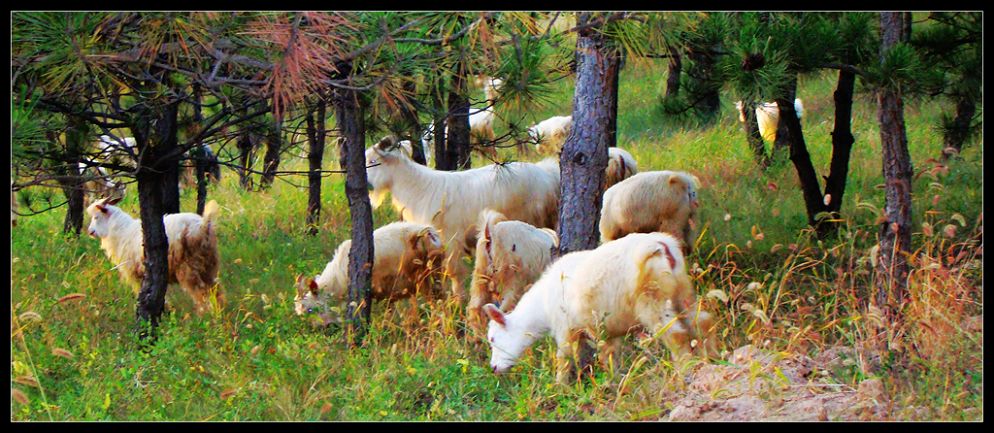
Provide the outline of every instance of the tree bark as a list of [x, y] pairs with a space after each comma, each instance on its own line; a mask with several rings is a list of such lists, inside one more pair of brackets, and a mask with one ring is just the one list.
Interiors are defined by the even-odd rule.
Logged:
[[276, 174], [280, 161], [280, 154], [282, 147], [282, 120], [276, 120], [269, 134], [267, 134], [266, 147], [266, 151], [264, 157], [264, 164], [263, 173], [261, 177], [260, 185], [263, 189], [271, 186], [275, 179]]
[[[441, 116], [434, 119], [433, 126], [433, 138], [435, 145], [435, 169], [440, 170], [451, 171], [455, 169], [455, 164], [454, 160], [450, 160], [447, 151], [447, 136], [446, 132], [447, 116]], [[433, 107], [438, 114], [444, 111], [444, 101], [442, 101], [440, 96], [433, 95]]]
[[757, 117], [755, 113], [755, 102], [744, 100], [741, 112], [740, 112], [744, 119], [743, 128], [746, 134], [747, 142], [753, 153], [755, 161], [761, 170], [765, 171], [770, 166], [770, 158], [766, 150], [765, 144], [759, 129]]
[[[426, 165], [427, 161], [421, 141], [422, 132], [418, 116], [416, 111], [406, 104], [401, 104], [401, 114], [405, 120], [409, 133], [409, 139], [412, 145], [412, 160], [422, 165]], [[410, 81], [406, 81], [402, 84], [406, 94], [413, 95], [416, 89], [414, 83]]]
[[824, 210], [824, 200], [821, 194], [821, 189], [818, 178], [807, 149], [800, 123], [794, 109], [793, 100], [778, 98], [776, 102], [780, 108], [780, 123], [786, 125], [790, 155], [790, 159], [794, 164], [802, 190], [809, 223], [812, 227], [817, 227], [816, 215]]
[[[324, 99], [320, 98], [315, 111], [307, 114], [306, 121], [310, 147], [308, 155], [309, 167], [308, 181], [309, 187], [306, 223], [309, 235], [316, 235], [318, 231], [317, 227], [321, 209], [321, 168], [326, 139], [325, 128], [325, 118], [326, 112]], [[316, 121], [314, 116], [316, 113]]]
[[252, 188], [252, 181], [250, 169], [253, 151], [255, 142], [253, 133], [249, 124], [244, 124], [243, 129], [239, 132], [239, 136], [236, 144], [239, 150], [239, 163], [240, 167], [238, 172], [239, 174], [240, 185], [247, 190]]
[[67, 116], [68, 124], [66, 135], [66, 156], [68, 161], [63, 166], [61, 170], [68, 181], [60, 181], [60, 185], [68, 201], [67, 211], [64, 220], [63, 233], [77, 238], [80, 234], [84, 218], [84, 183], [79, 171], [79, 164], [89, 133], [89, 126], [83, 119], [73, 116]]
[[[561, 193], [559, 222], [560, 240], [559, 254], [595, 248], [599, 243], [598, 220], [603, 192], [604, 171], [607, 165], [612, 93], [611, 84], [617, 71], [615, 63], [619, 60], [605, 45], [604, 37], [592, 29], [577, 33], [577, 74], [573, 104], [573, 126], [565, 142], [560, 156], [561, 178]], [[586, 20], [580, 19], [580, 24]]]
[[[881, 224], [879, 234], [880, 241], [877, 268], [878, 274], [875, 280], [877, 284], [876, 305], [886, 311], [890, 317], [895, 318], [906, 295], [909, 268], [907, 258], [910, 250], [911, 232], [911, 178], [913, 170], [909, 153], [903, 113], [903, 101], [901, 95], [892, 87], [885, 87], [878, 92], [878, 111], [882, 148], [883, 175], [885, 180], [885, 221]], [[902, 12], [880, 12], [881, 47], [880, 54], [882, 64], [890, 49], [901, 41], [903, 30]]]
[[344, 138], [344, 143], [342, 147], [341, 166], [346, 172], [345, 186], [352, 223], [348, 273], [349, 279], [345, 327], [346, 343], [355, 346], [360, 345], [367, 332], [370, 320], [371, 294], [371, 275], [374, 256], [372, 212], [368, 194], [365, 160], [365, 133], [358, 93], [354, 90], [342, 89], [335, 89], [334, 102], [338, 126]]
[[466, 78], [458, 73], [453, 76], [452, 87], [448, 97], [449, 114], [448, 121], [448, 132], [446, 140], [446, 153], [448, 161], [454, 164], [450, 170], [466, 169], [470, 168], [470, 133], [469, 116], [470, 104], [466, 92]]
[[697, 83], [697, 95], [693, 95], [691, 99], [695, 100], [694, 107], [702, 116], [706, 122], [711, 122], [716, 118], [720, 107], [720, 98], [719, 91], [722, 84], [714, 78], [715, 56], [712, 52], [716, 47], [701, 47], [697, 49], [689, 49], [687, 55], [692, 62], [687, 74]]
[[[848, 175], [848, 168], [852, 146], [855, 141], [851, 131], [851, 121], [854, 89], [855, 83], [855, 74], [851, 71], [840, 70], [836, 89], [834, 93], [835, 113], [835, 122], [832, 134], [832, 155], [829, 174], [826, 178], [825, 195], [830, 199], [824, 210], [833, 214], [837, 215], [841, 209]], [[836, 223], [823, 222], [818, 227], [824, 236], [838, 228]]]
[[154, 108], [140, 114], [132, 128], [138, 148], [139, 162], [136, 175], [138, 187], [140, 214], [143, 236], [144, 274], [139, 292], [136, 315], [139, 327], [139, 336], [142, 340], [151, 335], [153, 339], [163, 310], [168, 282], [168, 245], [163, 218], [168, 213], [164, 185], [170, 181], [172, 186], [178, 186], [163, 168], [177, 165], [176, 158], [166, 157], [177, 149], [177, 131], [176, 118], [179, 102], [173, 102], [165, 106]]
[[[163, 208], [166, 214], [180, 213], [180, 195], [179, 191], [180, 173], [180, 158], [169, 158], [162, 160], [160, 167], [163, 169], [163, 181], [161, 185], [163, 192], [162, 196], [163, 204]], [[163, 112], [164, 118], [160, 118], [159, 122], [164, 121], [170, 125], [171, 137], [164, 137], [160, 138], [172, 149], [178, 146], [177, 126], [179, 103], [172, 103], [166, 106], [166, 110]]]
[[962, 150], [963, 146], [970, 134], [972, 121], [976, 112], [976, 100], [969, 96], [964, 95], [957, 98], [956, 111], [956, 115], [951, 126], [946, 131], [944, 135], [944, 146], [941, 159], [946, 160], [954, 153], [947, 152], [946, 149], [951, 148], [955, 150], [955, 154], [959, 154]]
[[[202, 215], [205, 207], [207, 196], [207, 180], [208, 162], [206, 149], [204, 147], [202, 141], [196, 143], [193, 149], [193, 153], [195, 160], [195, 170], [197, 185], [197, 206], [196, 214]], [[193, 83], [193, 120], [196, 125], [201, 125], [203, 121], [201, 101], [202, 101], [202, 90], [199, 84]]]
[[[784, 115], [783, 103], [778, 102], [779, 112], [779, 118], [777, 128], [777, 132], [772, 151], [773, 154], [779, 154], [790, 147], [790, 134], [787, 127], [788, 123]], [[797, 79], [797, 75], [795, 72], [789, 79], [787, 86], [787, 95], [785, 100], [789, 102], [789, 108], [794, 114], [796, 121], [796, 112], [793, 105], [796, 97]]]
[[624, 58], [624, 54], [619, 52], [614, 54], [617, 58], [610, 66], [614, 70], [609, 72], [613, 78], [611, 79], [610, 104], [610, 115], [608, 127], [608, 147], [617, 147], [617, 117], [619, 101], [618, 100], [620, 72], [623, 66]]
[[679, 93], [680, 87], [680, 77], [682, 69], [682, 64], [681, 55], [678, 47], [672, 46], [668, 47], [669, 57], [665, 97], [670, 98], [676, 97]]

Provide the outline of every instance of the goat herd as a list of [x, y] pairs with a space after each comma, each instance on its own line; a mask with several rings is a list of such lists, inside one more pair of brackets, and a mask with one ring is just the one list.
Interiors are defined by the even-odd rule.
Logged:
[[[444, 293], [442, 286], [447, 279], [452, 296], [462, 301], [468, 268], [462, 258], [476, 254], [465, 318], [468, 325], [481, 330], [489, 318], [488, 339], [492, 350], [491, 367], [496, 374], [508, 371], [535, 340], [550, 333], [557, 341], [560, 366], [556, 380], [566, 381], [572, 361], [590, 338], [605, 334], [608, 343], [597, 357], [607, 363], [627, 333], [660, 335], [674, 356], [713, 353], [715, 345], [710, 314], [700, 310], [687, 270], [685, 255], [693, 248], [698, 179], [689, 173], [668, 171], [639, 172], [631, 153], [610, 147], [599, 227], [602, 245], [592, 250], [569, 253], [556, 259], [560, 176], [558, 157], [534, 162], [511, 162], [452, 172], [435, 170], [411, 160], [411, 142], [387, 137], [365, 151], [372, 206], [379, 206], [388, 192], [402, 220], [375, 229], [371, 290], [374, 301]], [[202, 215], [190, 213], [169, 214], [163, 218], [169, 244], [169, 282], [181, 286], [193, 299], [198, 315], [211, 307], [212, 300], [223, 307], [225, 295], [216, 283], [219, 266], [217, 231], [218, 204], [211, 200]], [[120, 199], [119, 194], [92, 202], [86, 210], [91, 219], [87, 233], [100, 239], [102, 248], [125, 279], [137, 287], [144, 275], [141, 222], [115, 205]], [[326, 324], [339, 321], [347, 293], [350, 240], [345, 240], [319, 276], [296, 278], [295, 312], [299, 315], [314, 313]], [[569, 116], [558, 116], [530, 129], [541, 153], [558, 152], [571, 124]]]

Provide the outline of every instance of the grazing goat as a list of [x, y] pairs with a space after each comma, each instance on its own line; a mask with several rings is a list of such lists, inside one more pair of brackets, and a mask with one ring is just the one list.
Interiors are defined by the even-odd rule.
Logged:
[[545, 120], [529, 128], [528, 133], [530, 141], [536, 144], [536, 150], [539, 154], [546, 155], [557, 154], [562, 151], [562, 147], [570, 131], [572, 123], [572, 115], [568, 116], [555, 116]]
[[683, 172], [661, 171], [639, 173], [607, 189], [604, 194], [599, 227], [602, 243], [620, 238], [630, 233], [639, 233], [662, 232], [670, 233], [685, 244], [685, 251], [688, 255], [692, 250], [694, 239], [691, 219], [696, 215], [698, 181], [693, 175]]
[[[203, 216], [192, 213], [167, 214], [163, 219], [168, 241], [168, 257], [169, 283], [180, 285], [194, 301], [197, 313], [202, 314], [210, 306], [209, 299], [211, 290], [215, 287], [219, 264], [219, 257], [215, 221], [218, 211], [218, 204], [212, 200], [206, 204]], [[133, 218], [115, 205], [119, 199], [102, 199], [90, 205], [87, 210], [91, 220], [88, 230], [89, 235], [100, 239], [102, 248], [126, 281], [139, 285], [145, 276], [144, 262], [143, 235], [141, 221]], [[216, 293], [217, 305], [222, 307], [224, 300], [223, 293], [219, 287]]]
[[514, 312], [505, 313], [493, 304], [485, 304], [484, 310], [490, 319], [488, 337], [492, 350], [491, 367], [496, 374], [504, 373], [516, 364], [522, 353], [540, 337], [550, 333], [556, 340], [559, 365], [556, 380], [563, 383], [568, 376], [571, 356], [574, 350], [582, 349], [603, 330], [608, 338], [606, 350], [599, 355], [601, 361], [609, 365], [612, 355], [617, 358], [623, 336], [631, 333], [646, 332], [663, 336], [663, 340], [675, 357], [690, 353], [695, 347], [708, 351], [714, 343], [712, 338], [702, 341], [710, 329], [712, 320], [709, 314], [699, 310], [685, 261], [676, 238], [664, 233], [636, 233], [602, 245], [596, 249], [567, 254], [552, 265], [521, 299]]
[[511, 311], [522, 293], [535, 282], [552, 260], [552, 250], [558, 247], [559, 238], [555, 231], [547, 228], [537, 228], [530, 224], [519, 221], [510, 221], [502, 214], [487, 208], [480, 215], [478, 239], [476, 246], [476, 256], [469, 303], [467, 310], [472, 322], [483, 326], [481, 307], [485, 304], [497, 300], [505, 311]]
[[386, 137], [365, 152], [371, 202], [374, 207], [379, 206], [389, 191], [392, 195], [392, 203], [406, 221], [432, 225], [441, 233], [447, 254], [446, 263], [447, 276], [451, 279], [453, 294], [459, 298], [463, 295], [462, 278], [468, 273], [460, 258], [474, 249], [466, 240], [476, 234], [470, 231], [482, 209], [491, 208], [502, 213], [510, 219], [520, 220], [539, 227], [555, 227], [558, 217], [559, 179], [557, 162], [551, 158], [535, 164], [519, 162], [491, 165], [457, 172], [437, 171], [413, 162], [391, 137]]
[[[378, 300], [394, 300], [410, 297], [419, 291], [430, 294], [436, 287], [432, 279], [438, 272], [437, 262], [445, 256], [439, 233], [429, 225], [406, 222], [394, 222], [373, 231], [374, 261], [372, 271], [372, 298]], [[327, 325], [334, 320], [328, 302], [343, 303], [348, 292], [349, 277], [348, 269], [351, 240], [346, 240], [339, 245], [332, 260], [328, 263], [322, 273], [314, 278], [297, 277], [297, 292], [294, 302], [296, 315], [317, 312]]]
[[604, 190], [638, 173], [638, 166], [633, 156], [628, 152], [623, 149], [615, 147], [609, 147], [608, 152], [609, 156], [608, 165], [605, 171]]
[[[776, 102], [769, 102], [758, 104], [755, 110], [760, 134], [764, 140], [771, 142], [775, 142], [779, 119], [779, 110]], [[794, 102], [795, 111], [798, 119], [801, 119], [803, 114], [803, 104], [801, 99], [796, 98]], [[740, 100], [735, 103], [735, 107], [739, 113], [739, 121], [745, 123], [743, 102]]]

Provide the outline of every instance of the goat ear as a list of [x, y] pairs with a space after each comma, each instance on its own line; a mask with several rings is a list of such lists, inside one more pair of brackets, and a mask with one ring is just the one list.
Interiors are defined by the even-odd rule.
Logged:
[[394, 145], [393, 140], [391, 136], [385, 136], [374, 146], [383, 151], [387, 151]]
[[297, 275], [295, 281], [295, 285], [298, 297], [304, 297], [306, 290], [306, 283], [305, 278], [301, 275]]
[[500, 311], [498, 307], [491, 303], [489, 303], [483, 306], [483, 310], [488, 316], [492, 320], [502, 326], [506, 326], [506, 318], [504, 314]]
[[109, 213], [109, 211], [105, 205], [101, 204], [96, 204], [95, 207], [100, 211], [105, 214]]
[[308, 288], [312, 295], [318, 295], [318, 286], [316, 282], [313, 278], [308, 278], [307, 280], [307, 284]]
[[106, 200], [106, 204], [111, 205], [115, 205], [120, 202], [123, 198], [124, 197], [111, 197]]

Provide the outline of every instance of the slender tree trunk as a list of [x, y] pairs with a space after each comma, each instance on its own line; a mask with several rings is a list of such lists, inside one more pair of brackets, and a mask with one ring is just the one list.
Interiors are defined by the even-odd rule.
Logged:
[[[446, 132], [447, 116], [440, 116], [434, 119], [433, 128], [433, 137], [435, 145], [435, 169], [449, 171], [455, 170], [455, 161], [449, 159], [449, 155], [446, 151], [447, 147], [447, 136]], [[444, 102], [440, 96], [434, 95], [432, 99], [434, 107], [436, 113], [441, 113], [445, 111], [444, 106]]]
[[276, 174], [280, 161], [280, 152], [282, 148], [282, 121], [280, 120], [274, 123], [272, 131], [267, 135], [266, 148], [266, 152], [264, 156], [264, 166], [260, 184], [261, 188], [267, 188], [271, 186], [275, 179]]
[[[772, 154], [779, 154], [790, 147], [790, 134], [787, 127], [788, 122], [785, 118], [783, 106], [783, 102], [778, 102], [779, 112], [779, 118], [777, 128], [777, 133], [773, 147]], [[791, 112], [793, 112], [796, 120], [796, 112], [794, 109], [794, 100], [796, 97], [797, 75], [795, 72], [792, 77], [788, 79], [788, 87], [786, 101], [789, 101], [789, 107]]]
[[608, 147], [617, 147], [617, 118], [619, 99], [618, 101], [620, 72], [624, 65], [624, 57], [623, 53], [617, 53], [614, 55], [618, 58], [609, 66], [614, 69], [608, 73], [612, 75], [610, 97], [610, 115], [608, 127]]
[[[308, 157], [310, 171], [308, 175], [309, 191], [306, 223], [309, 235], [316, 235], [318, 231], [317, 227], [321, 209], [321, 168], [325, 144], [325, 103], [322, 97], [318, 102], [315, 112], [309, 113], [306, 118], [308, 135], [310, 146]], [[314, 116], [316, 113], [316, 121]]]
[[[607, 165], [612, 93], [612, 82], [617, 71], [615, 63], [619, 60], [605, 45], [604, 36], [593, 30], [585, 30], [577, 34], [577, 74], [573, 106], [573, 126], [565, 142], [560, 156], [561, 178], [561, 193], [559, 223], [560, 239], [559, 254], [595, 248], [599, 244], [598, 222], [603, 192], [604, 171]], [[587, 21], [581, 17], [580, 23]]]
[[252, 181], [250, 169], [253, 151], [255, 142], [253, 133], [249, 128], [251, 127], [246, 124], [240, 132], [236, 144], [239, 150], [239, 180], [242, 187], [247, 190], [251, 189], [252, 185]]
[[[166, 214], [180, 213], [180, 195], [179, 191], [180, 173], [180, 157], [166, 159], [162, 161], [163, 177], [163, 182], [161, 186], [163, 190], [163, 208]], [[171, 149], [177, 147], [178, 143], [177, 130], [176, 126], [178, 115], [179, 103], [172, 103], [167, 106], [167, 110], [165, 111], [166, 121], [171, 124], [172, 137], [163, 137], [162, 140], [168, 141]]]
[[[901, 305], [906, 296], [908, 268], [907, 255], [910, 251], [911, 231], [911, 178], [913, 170], [909, 153], [903, 113], [903, 99], [893, 88], [886, 87], [878, 92], [878, 114], [882, 146], [883, 174], [885, 181], [885, 221], [881, 224], [879, 233], [880, 243], [877, 267], [878, 272], [876, 280], [878, 290], [875, 299], [877, 307], [884, 308], [891, 318], [896, 318]], [[903, 31], [902, 12], [880, 12], [881, 47], [880, 52], [882, 63], [889, 50], [901, 40]]]
[[61, 187], [68, 201], [68, 206], [64, 221], [63, 233], [77, 238], [80, 234], [84, 218], [84, 184], [79, 169], [79, 163], [89, 135], [89, 126], [83, 119], [73, 116], [68, 116], [68, 126], [66, 134], [66, 155], [68, 162], [64, 164], [62, 171], [64, 176], [71, 180], [59, 182]]
[[715, 79], [715, 56], [712, 52], [716, 47], [700, 47], [688, 50], [688, 57], [692, 62], [687, 74], [697, 83], [697, 95], [692, 96], [696, 111], [702, 115], [706, 122], [711, 122], [716, 118], [720, 107], [720, 98], [719, 91], [722, 84]]
[[743, 128], [746, 134], [747, 142], [753, 153], [756, 162], [760, 169], [765, 171], [768, 167], [770, 163], [770, 158], [768, 154], [761, 134], [759, 130], [758, 121], [755, 112], [755, 103], [752, 101], [744, 100], [741, 112], [740, 112], [744, 119]]
[[[136, 174], [139, 198], [140, 216], [142, 226], [144, 255], [144, 275], [138, 297], [138, 302], [136, 314], [139, 326], [139, 337], [143, 339], [149, 335], [147, 326], [151, 326], [153, 339], [164, 306], [168, 280], [168, 245], [163, 218], [167, 214], [164, 184], [172, 181], [163, 167], [176, 166], [177, 160], [169, 155], [177, 149], [176, 116], [179, 102], [173, 102], [163, 107], [157, 107], [146, 112], [132, 127], [138, 145], [139, 157], [139, 167]], [[173, 181], [173, 186], [179, 185]]]
[[372, 212], [368, 194], [365, 160], [365, 134], [358, 92], [353, 90], [336, 89], [334, 99], [338, 126], [344, 138], [344, 143], [342, 147], [341, 166], [346, 172], [345, 186], [352, 223], [352, 241], [349, 253], [349, 264], [348, 271], [349, 279], [346, 316], [345, 336], [347, 344], [354, 345], [361, 344], [370, 322], [371, 292], [371, 275], [374, 256]]
[[[956, 106], [956, 114], [951, 125], [944, 134], [944, 146], [941, 159], [946, 160], [953, 154], [959, 154], [962, 150], [963, 146], [970, 134], [972, 121], [976, 112], [976, 99], [965, 95], [958, 98]], [[951, 148], [954, 152], [946, 151]]]
[[812, 227], [817, 227], [816, 215], [824, 210], [824, 200], [822, 196], [817, 174], [812, 163], [808, 152], [799, 120], [796, 116], [792, 100], [782, 99], [776, 99], [777, 103], [780, 107], [780, 122], [786, 124], [787, 133], [790, 152], [790, 159], [794, 164], [802, 190], [809, 223]]
[[[197, 185], [197, 214], [202, 215], [205, 207], [207, 196], [207, 180], [208, 162], [207, 153], [202, 142], [198, 142], [193, 149], [193, 154], [195, 158], [195, 170]], [[193, 88], [193, 102], [194, 106], [193, 115], [193, 119], [196, 125], [198, 125], [198, 130], [203, 121], [201, 101], [202, 101], [202, 90], [198, 83], [194, 83]]]
[[903, 31], [901, 40], [906, 43], [910, 42], [912, 34], [912, 29], [913, 17], [912, 12], [903, 12]]
[[[412, 159], [416, 162], [422, 165], [426, 165], [427, 161], [421, 141], [421, 127], [416, 111], [406, 104], [402, 104], [401, 109], [401, 114], [405, 120], [410, 135], [409, 139], [412, 145]], [[406, 94], [413, 95], [416, 89], [414, 82], [406, 81], [403, 85]]]
[[452, 87], [448, 97], [449, 110], [448, 125], [448, 132], [446, 140], [447, 146], [446, 150], [447, 158], [454, 163], [454, 169], [470, 169], [470, 135], [469, 116], [470, 104], [466, 95], [466, 78], [458, 73], [453, 76]]
[[[838, 79], [837, 88], [834, 93], [835, 113], [835, 123], [832, 133], [832, 155], [829, 174], [826, 178], [825, 195], [828, 201], [825, 211], [837, 214], [841, 210], [848, 174], [848, 168], [852, 146], [855, 141], [851, 131], [851, 121], [854, 89], [855, 83], [855, 74], [850, 71], [840, 70]], [[824, 236], [838, 227], [836, 223], [823, 222], [818, 226]]]
[[680, 86], [680, 79], [682, 68], [682, 64], [681, 55], [678, 47], [674, 46], [670, 46], [668, 49], [669, 54], [668, 71], [665, 98], [671, 98], [675, 97], [679, 94]]

